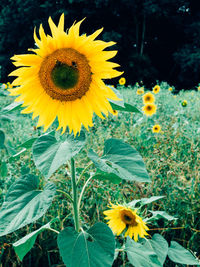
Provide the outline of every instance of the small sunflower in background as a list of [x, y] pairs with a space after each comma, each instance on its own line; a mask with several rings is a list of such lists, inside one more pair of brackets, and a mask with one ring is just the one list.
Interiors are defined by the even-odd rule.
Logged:
[[111, 209], [104, 211], [104, 215], [106, 215], [105, 219], [108, 220], [107, 224], [112, 230], [115, 235], [120, 235], [125, 229], [125, 237], [129, 236], [130, 238], [134, 237], [134, 241], [136, 242], [138, 241], [138, 237], [144, 238], [149, 234], [145, 231], [149, 229], [146, 224], [142, 219], [137, 213], [137, 209], [132, 210], [131, 208], [124, 206], [119, 204], [115, 205], [111, 203]]
[[199, 87], [198, 85], [197, 90], [200, 91], [200, 86]]
[[136, 93], [137, 95], [141, 95], [144, 94], [144, 87], [139, 87], [141, 88], [137, 89]]
[[154, 125], [152, 129], [152, 132], [155, 133], [159, 133], [161, 130], [161, 126], [159, 125]]
[[4, 83], [3, 84], [3, 89], [7, 89], [8, 87], [8, 85]]
[[181, 105], [184, 107], [188, 106], [187, 105], [187, 100], [183, 100], [185, 101], [182, 101]]
[[153, 88], [153, 93], [155, 94], [159, 93], [160, 89], [160, 86], [159, 85], [155, 85]]
[[172, 92], [174, 90], [172, 89], [174, 88], [170, 87], [169, 86], [168, 91]]
[[33, 119], [39, 116], [37, 127], [44, 126], [44, 131], [47, 130], [57, 117], [59, 125], [57, 130], [62, 129], [63, 134], [68, 126], [70, 134], [73, 130], [74, 136], [80, 131], [83, 124], [86, 129], [93, 126], [92, 118], [94, 113], [103, 118], [113, 111], [108, 99], [119, 101], [120, 100], [108, 85], [107, 87], [102, 79], [109, 79], [120, 76], [123, 72], [120, 72], [114, 69], [120, 65], [107, 61], [116, 55], [118, 51], [104, 51], [104, 49], [115, 44], [114, 42], [106, 42], [94, 39], [102, 32], [103, 28], [96, 31], [91, 35], [79, 35], [79, 29], [82, 21], [73, 24], [66, 34], [64, 28], [64, 14], [61, 14], [57, 27], [49, 16], [48, 20], [52, 35], [46, 35], [41, 23], [39, 30], [39, 39], [34, 30], [34, 37], [37, 47], [36, 49], [31, 49], [32, 54], [16, 55], [11, 58], [15, 66], [20, 67], [10, 74], [12, 76], [18, 76], [12, 84], [19, 87], [8, 91], [14, 96], [18, 96], [14, 101], [24, 101], [23, 107], [27, 107], [21, 113], [33, 113]]
[[119, 84], [121, 85], [125, 85], [126, 81], [127, 80], [123, 77], [122, 76], [119, 80]]
[[149, 92], [144, 95], [143, 96], [143, 103], [145, 104], [150, 103], [154, 103], [155, 102], [155, 98], [153, 94], [150, 92]]
[[151, 116], [156, 113], [157, 106], [153, 103], [149, 103], [145, 105], [145, 107], [144, 105], [142, 109], [145, 115], [147, 116]]
[[117, 110], [113, 110], [112, 114], [115, 116], [118, 116], [118, 111]]

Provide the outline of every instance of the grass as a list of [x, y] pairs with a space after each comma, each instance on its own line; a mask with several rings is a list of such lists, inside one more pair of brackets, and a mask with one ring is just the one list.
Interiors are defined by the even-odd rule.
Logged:
[[[87, 135], [87, 148], [76, 159], [77, 167], [84, 167], [87, 163], [86, 150], [91, 147], [101, 155], [104, 141], [109, 138], [120, 138], [134, 147], [139, 151], [143, 158], [152, 181], [151, 184], [123, 182], [117, 185], [104, 181], [94, 181], [90, 183], [83, 198], [81, 219], [91, 225], [98, 221], [104, 221], [103, 212], [108, 204], [108, 200], [115, 202], [128, 202], [136, 198], [164, 195], [166, 197], [151, 206], [151, 210], [164, 210], [179, 219], [170, 223], [159, 219], [157, 226], [149, 232], [152, 236], [157, 231], [168, 240], [174, 240], [200, 255], [200, 249], [198, 245], [200, 234], [200, 218], [199, 214], [200, 208], [200, 148], [199, 144], [200, 126], [199, 122], [200, 106], [200, 92], [194, 91], [181, 91], [177, 96], [167, 90], [168, 85], [162, 82], [160, 92], [156, 95], [157, 113], [149, 118], [141, 114], [121, 113], [116, 116], [111, 116], [103, 121], [95, 116], [94, 121], [94, 126]], [[17, 117], [13, 121], [1, 122], [1, 127], [6, 135], [6, 142], [10, 147], [11, 154], [19, 151], [18, 145], [31, 138], [42, 134], [42, 129], [35, 129], [36, 121], [32, 121], [29, 115], [22, 116], [17, 113]], [[41, 184], [43, 179], [35, 167], [31, 157], [31, 151], [27, 151], [9, 161], [5, 151], [1, 151], [1, 159], [7, 162], [8, 170], [5, 178], [0, 178], [0, 187], [2, 191], [0, 202], [12, 182], [26, 172], [37, 173], [41, 178]], [[55, 200], [47, 215], [38, 222], [45, 223], [51, 218], [58, 216], [61, 218], [59, 227], [72, 226], [72, 217], [69, 211], [69, 204], [61, 195], [57, 195]], [[25, 257], [25, 261], [34, 258], [38, 251], [38, 245], [40, 253], [52, 263], [49, 251], [54, 254], [53, 259], [58, 261], [55, 239], [55, 234], [45, 233], [40, 237], [33, 251]], [[127, 88], [120, 86], [120, 92], [128, 103], [135, 105], [140, 111], [143, 105], [141, 96], [136, 94], [136, 88], [128, 86]], [[51, 179], [59, 186], [70, 191], [70, 185], [66, 168], [60, 168]], [[35, 223], [25, 229], [16, 231], [14, 240], [35, 227]], [[13, 99], [9, 97], [0, 96], [0, 106], [5, 106]], [[162, 128], [161, 132], [157, 134], [151, 132], [154, 124], [159, 124]], [[2, 239], [2, 242], [12, 242], [14, 236], [10, 235]], [[187, 107], [181, 107], [182, 100], [187, 100]], [[14, 255], [13, 250], [9, 248], [10, 253]], [[61, 177], [61, 183], [56, 180]], [[48, 240], [52, 241], [50, 248]], [[15, 257], [13, 261], [17, 261]]]

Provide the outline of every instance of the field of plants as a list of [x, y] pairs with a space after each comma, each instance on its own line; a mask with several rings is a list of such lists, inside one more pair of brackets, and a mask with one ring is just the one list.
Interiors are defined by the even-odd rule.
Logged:
[[[94, 125], [89, 132], [85, 131], [86, 143], [79, 154], [75, 155], [76, 175], [82, 178], [79, 182], [81, 188], [85, 186], [84, 194], [79, 188], [78, 194], [83, 193], [80, 205], [80, 220], [87, 229], [98, 222], [106, 222], [104, 212], [109, 209], [111, 203], [115, 205], [129, 203], [137, 206], [137, 200], [143, 202], [142, 213], [148, 226], [148, 240], [153, 237], [156, 245], [156, 238], [165, 238], [159, 242], [169, 242], [174, 241], [183, 247], [177, 247], [168, 254], [162, 255], [166, 243], [161, 244], [160, 252], [151, 244], [158, 255], [159, 263], [147, 253], [148, 249], [137, 245], [146, 246], [142, 242], [136, 243], [129, 238], [129, 245], [134, 242], [136, 254], [126, 245], [126, 255], [123, 249], [123, 236], [116, 237], [116, 244], [114, 266], [154, 266], [169, 266], [198, 265], [197, 259], [200, 254], [200, 157], [200, 90], [182, 91], [178, 93], [164, 81], [160, 85], [160, 91], [154, 95], [157, 108], [156, 113], [149, 117], [142, 112], [143, 102], [143, 95], [148, 92], [138, 85], [132, 86], [118, 85], [117, 88], [126, 103], [130, 104], [137, 108], [134, 112], [127, 112], [120, 109], [103, 120], [98, 117], [94, 117]], [[60, 164], [59, 168], [55, 168], [55, 172], [50, 170], [51, 166], [42, 165], [40, 156], [36, 150], [37, 140], [48, 137], [50, 143], [53, 139], [66, 138], [66, 133], [59, 137], [60, 133], [54, 131], [58, 122], [54, 122], [45, 135], [41, 127], [36, 127], [38, 119], [32, 120], [30, 115], [20, 114], [21, 108], [13, 103], [14, 98], [8, 95], [4, 85], [2, 83], [0, 91], [0, 205], [7, 203], [16, 197], [15, 201], [11, 209], [18, 209], [20, 195], [17, 195], [18, 185], [17, 189], [9, 194], [10, 186], [23, 177], [29, 180], [33, 179], [33, 184], [28, 186], [34, 188], [34, 182], [33, 175], [38, 177], [38, 190], [44, 187], [48, 178], [57, 188], [52, 204], [48, 209], [45, 215], [40, 216], [34, 222], [22, 224], [12, 233], [8, 230], [6, 235], [0, 237], [0, 266], [4, 267], [19, 266], [64, 266], [62, 262], [68, 262], [63, 253], [59, 256], [56, 238], [59, 231], [66, 227], [73, 226], [73, 217], [68, 199], [71, 191], [70, 174], [70, 164]], [[142, 157], [149, 175], [151, 182], [130, 181], [130, 179], [121, 179], [116, 175], [95, 172], [95, 155], [102, 156], [104, 144], [106, 139], [113, 140], [119, 139], [137, 150]], [[33, 236], [20, 244], [15, 244], [18, 240], [37, 229], [41, 229]], [[126, 161], [129, 147], [126, 147], [121, 161]], [[5, 217], [10, 215], [0, 214], [2, 220], [6, 224]], [[19, 214], [13, 216], [23, 217], [23, 206]], [[148, 220], [150, 210], [154, 220]], [[96, 266], [110, 266], [107, 262]], [[88, 158], [87, 153], [92, 147], [92, 151]], [[1, 224], [0, 232], [6, 231]], [[157, 132], [152, 128], [157, 125]], [[62, 154], [62, 148], [57, 153]], [[44, 208], [38, 204], [38, 209]], [[82, 264], [73, 266], [87, 266]], [[89, 179], [95, 175], [95, 179]], [[14, 227], [9, 224], [8, 228]], [[147, 258], [152, 260], [146, 262]], [[44, 229], [40, 228], [45, 225]]]

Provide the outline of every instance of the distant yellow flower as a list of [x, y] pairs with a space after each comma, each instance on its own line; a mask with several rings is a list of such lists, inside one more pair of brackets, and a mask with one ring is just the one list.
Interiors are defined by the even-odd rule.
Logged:
[[140, 95], [144, 94], [144, 87], [142, 87], [136, 90], [138, 91], [137, 92], [136, 91], [137, 95]]
[[170, 87], [169, 86], [168, 91], [173, 91], [173, 89], [174, 88]]
[[155, 98], [153, 94], [150, 92], [149, 92], [144, 95], [143, 96], [143, 103], [145, 104], [150, 103], [154, 103], [155, 102]]
[[34, 38], [37, 48], [32, 50], [31, 54], [16, 55], [11, 58], [15, 66], [20, 67], [10, 74], [12, 76], [18, 76], [12, 84], [20, 87], [10, 90], [12, 96], [18, 96], [15, 101], [23, 101], [25, 109], [21, 113], [33, 113], [33, 119], [39, 117], [38, 123], [37, 127], [44, 126], [45, 132], [55, 120], [57, 117], [59, 126], [57, 130], [62, 129], [63, 134], [68, 127], [70, 134], [73, 130], [74, 135], [81, 131], [82, 124], [87, 129], [93, 125], [93, 114], [96, 113], [99, 117], [104, 118], [103, 114], [107, 115], [113, 111], [108, 99], [115, 100], [120, 100], [109, 86], [106, 86], [103, 80], [117, 77], [123, 73], [114, 69], [120, 65], [107, 61], [116, 55], [117, 51], [107, 51], [106, 48], [116, 44], [113, 42], [106, 42], [94, 39], [102, 32], [103, 28], [96, 31], [90, 35], [84, 34], [80, 35], [79, 31], [82, 21], [74, 23], [66, 32], [64, 28], [64, 13], [60, 17], [58, 25], [55, 25], [51, 18], [48, 20], [51, 32], [51, 36], [45, 33], [41, 23], [39, 30], [40, 39], [34, 31]]
[[117, 110], [113, 110], [112, 114], [115, 116], [118, 116], [118, 111]]
[[153, 93], [155, 94], [159, 93], [160, 89], [160, 86], [159, 85], [155, 85], [153, 89]]
[[174, 95], [174, 99], [175, 98], [178, 96]]
[[200, 91], [200, 86], [198, 86], [197, 90]]
[[126, 81], [127, 80], [123, 77], [122, 76], [119, 80], [119, 84], [121, 85], [125, 85]]
[[156, 113], [157, 106], [153, 103], [149, 103], [147, 104], [144, 106], [143, 106], [142, 110], [143, 110], [145, 115], [147, 116], [151, 116]]
[[138, 214], [137, 216], [137, 210], [132, 210], [131, 208], [123, 206], [124, 205], [115, 205], [111, 203], [111, 209], [104, 211], [104, 215], [106, 215], [105, 219], [109, 221], [107, 223], [112, 230], [115, 235], [120, 235], [126, 228], [125, 237], [129, 236], [130, 238], [134, 237], [134, 241], [137, 242], [138, 240], [138, 236], [142, 237], [140, 238], [145, 238], [145, 236], [149, 234], [145, 231], [150, 229], [146, 226], [146, 224]]
[[7, 89], [8, 88], [7, 84], [3, 83], [4, 89]]
[[184, 107], [188, 106], [187, 105], [187, 100], [185, 100], [180, 104]]
[[159, 133], [161, 129], [161, 126], [159, 125], [154, 125], [152, 129], [152, 132], [155, 133]]

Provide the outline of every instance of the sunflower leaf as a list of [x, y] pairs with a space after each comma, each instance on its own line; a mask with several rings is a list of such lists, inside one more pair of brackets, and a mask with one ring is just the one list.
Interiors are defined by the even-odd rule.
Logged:
[[1, 208], [0, 213], [0, 222], [1, 220], [0, 229], [0, 236], [6, 235], [15, 231], [22, 227], [35, 221], [45, 214], [47, 210], [51, 204], [56, 191], [55, 185], [52, 183], [47, 183], [42, 191], [38, 189], [39, 183], [39, 178], [33, 175], [29, 174], [16, 180], [9, 189], [6, 195], [5, 200]]
[[149, 218], [150, 220], [153, 219], [158, 219], [163, 218], [168, 220], [169, 221], [174, 220], [178, 219], [177, 218], [170, 215], [166, 212], [164, 211], [153, 211], [149, 210], [152, 214], [153, 216]]
[[50, 223], [48, 223], [44, 225], [37, 230], [30, 233], [17, 241], [18, 242], [13, 243], [13, 245], [15, 252], [21, 261], [22, 261], [25, 255], [30, 251], [33, 246], [38, 235], [42, 232], [48, 229], [50, 229]]
[[163, 266], [160, 262], [156, 253], [153, 249], [154, 248], [149, 247], [148, 243], [147, 242], [143, 244], [135, 242], [129, 237], [127, 237], [127, 240], [125, 246], [125, 250], [127, 253], [128, 259], [131, 264], [136, 267], [142, 267], [146, 266], [151, 267], [161, 267]]
[[39, 137], [34, 143], [32, 148], [33, 154], [33, 159], [37, 168], [38, 168], [45, 177], [45, 178], [49, 178], [61, 165], [65, 164], [68, 160], [74, 156], [81, 150], [85, 143], [85, 136], [84, 132], [81, 132], [80, 135], [75, 138], [73, 134], [69, 135], [63, 140], [57, 141], [55, 137], [50, 134], [46, 134]]
[[154, 234], [152, 238], [153, 239], [145, 239], [143, 243], [144, 245], [145, 243], [148, 248], [148, 245], [150, 250], [152, 250], [153, 249], [156, 254], [157, 254], [159, 262], [163, 265], [166, 259], [168, 251], [168, 244], [166, 240], [159, 234]]
[[82, 230], [80, 233], [76, 232], [72, 227], [68, 227], [61, 231], [58, 237], [58, 246], [63, 260], [66, 266], [71, 267], [89, 267], [87, 266], [94, 267], [101, 266], [108, 267], [112, 266], [114, 260], [115, 250], [115, 239], [111, 230], [106, 224], [102, 223], [97, 223], [93, 226], [86, 232]]
[[128, 144], [124, 143], [122, 140], [116, 139], [109, 139], [105, 141], [104, 152], [103, 156], [100, 158], [91, 148], [88, 153], [88, 157], [91, 159], [98, 169], [109, 174], [113, 174], [118, 177], [125, 180], [133, 181], [146, 182], [151, 182], [147, 172], [143, 161], [141, 157], [137, 151]]
[[196, 265], [200, 266], [200, 261], [199, 261], [186, 249], [176, 242], [172, 240], [168, 251], [168, 255], [171, 261], [182, 264], [192, 265]]

